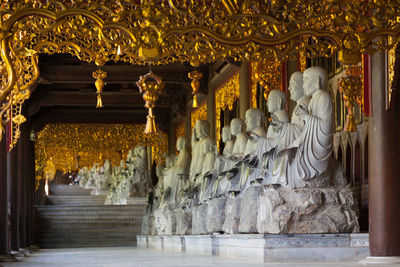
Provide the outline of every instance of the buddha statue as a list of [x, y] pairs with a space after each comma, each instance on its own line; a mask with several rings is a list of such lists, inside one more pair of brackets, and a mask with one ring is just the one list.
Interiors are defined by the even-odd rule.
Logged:
[[108, 159], [106, 160], [105, 161], [103, 167], [103, 185], [102, 189], [107, 190], [109, 187], [111, 183], [111, 178], [112, 170], [110, 161]]

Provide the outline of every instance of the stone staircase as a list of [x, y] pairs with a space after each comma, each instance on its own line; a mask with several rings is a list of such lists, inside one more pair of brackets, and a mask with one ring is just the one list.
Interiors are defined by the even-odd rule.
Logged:
[[92, 247], [108, 246], [112, 247], [119, 246], [136, 246], [136, 235], [141, 233], [141, 222], [145, 207], [143, 198], [132, 199], [128, 202], [135, 204], [114, 206], [112, 205], [103, 205], [105, 196], [90, 196], [91, 189], [84, 189], [73, 186], [65, 186], [58, 185], [50, 188], [50, 194], [47, 198], [46, 205], [40, 205], [36, 206], [36, 240], [38, 245], [42, 248]]

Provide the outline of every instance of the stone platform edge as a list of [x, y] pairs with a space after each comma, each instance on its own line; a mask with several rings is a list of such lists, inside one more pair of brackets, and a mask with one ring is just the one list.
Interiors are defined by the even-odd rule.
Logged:
[[369, 256], [369, 238], [368, 234], [360, 233], [355, 234], [282, 234], [278, 235], [268, 234], [225, 234], [203, 235], [182, 235], [163, 236], [137, 235], [137, 246], [140, 248], [146, 248], [205, 255], [220, 256], [235, 258], [260, 262], [285, 262], [290, 261], [299, 262], [322, 261], [357, 261]]

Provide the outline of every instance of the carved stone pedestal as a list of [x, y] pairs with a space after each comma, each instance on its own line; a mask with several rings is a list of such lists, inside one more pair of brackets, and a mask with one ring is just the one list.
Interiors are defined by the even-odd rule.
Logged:
[[313, 189], [309, 188], [297, 189], [293, 189], [277, 188], [279, 189], [266, 188], [261, 194], [258, 202], [257, 231], [260, 233], [270, 233], [274, 234], [291, 233], [344, 233], [359, 232], [359, 227], [356, 214], [357, 205], [354, 201], [352, 192], [348, 189]]
[[207, 213], [208, 205], [207, 203], [203, 203], [203, 204], [196, 206], [195, 205], [192, 209], [192, 215], [193, 213], [192, 220], [192, 234], [195, 235], [202, 234], [206, 234], [207, 232], [206, 222], [207, 220]]
[[192, 217], [193, 215], [191, 210], [177, 210], [175, 214], [176, 222], [176, 232], [174, 232], [178, 235], [188, 235], [192, 233]]
[[257, 233], [257, 226], [258, 204], [258, 200], [262, 191], [263, 187], [261, 185], [256, 187], [250, 187], [244, 192], [241, 204], [240, 215], [240, 221], [238, 229], [240, 233]]
[[215, 198], [217, 199], [212, 199], [207, 202], [208, 206], [207, 210], [206, 227], [208, 233], [221, 232], [223, 232], [223, 227], [225, 220], [226, 216], [225, 215], [225, 208], [227, 199], [225, 198]]
[[225, 221], [223, 227], [223, 231], [226, 233], [235, 234], [239, 232], [240, 214], [241, 207], [241, 203], [242, 199], [240, 197], [236, 197], [234, 198], [228, 198], [226, 202], [225, 209]]

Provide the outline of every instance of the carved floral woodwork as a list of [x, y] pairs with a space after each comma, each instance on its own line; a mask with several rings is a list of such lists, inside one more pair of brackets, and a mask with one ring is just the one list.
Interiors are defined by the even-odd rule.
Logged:
[[29, 97], [32, 84], [37, 80], [39, 71], [37, 66], [38, 54], [69, 53], [82, 60], [102, 65], [109, 61], [122, 61], [134, 64], [165, 64], [175, 62], [189, 62], [194, 66], [211, 62], [228, 57], [236, 61], [282, 60], [294, 59], [298, 53], [304, 53], [308, 58], [318, 56], [329, 56], [338, 51], [340, 61], [345, 64], [355, 64], [359, 62], [362, 54], [372, 54], [380, 50], [388, 50], [398, 43], [400, 30], [400, 0], [386, 1], [331, 0], [287, 1], [222, 0], [198, 1], [157, 0], [125, 1], [116, 0], [106, 1], [67, 1], [27, 0], [25, 1], [3, 1], [0, 6], [0, 48], [1, 52], [0, 73], [0, 102], [1, 132], [7, 123], [11, 124], [11, 147], [15, 144], [19, 134], [19, 125], [25, 120], [21, 116], [21, 105]]

